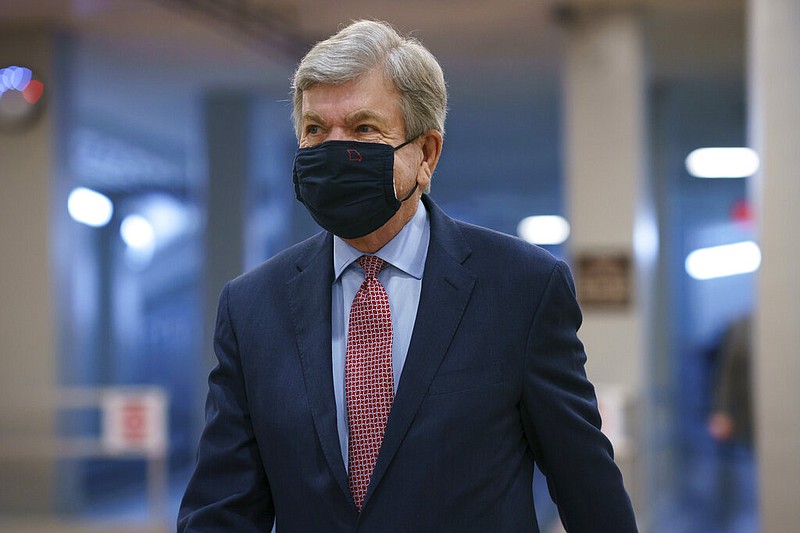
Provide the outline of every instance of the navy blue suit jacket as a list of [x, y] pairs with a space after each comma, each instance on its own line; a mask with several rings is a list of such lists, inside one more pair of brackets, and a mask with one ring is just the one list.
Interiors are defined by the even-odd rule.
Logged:
[[568, 532], [628, 532], [636, 530], [632, 509], [608, 440], [602, 435], [594, 391], [584, 372], [585, 352], [576, 334], [581, 318], [569, 269], [546, 252], [514, 238], [450, 219], [427, 198], [423, 199], [430, 212], [431, 237], [413, 335], [377, 462], [361, 513], [355, 511], [337, 434], [331, 362], [332, 235], [324, 232], [290, 248], [229, 283], [221, 293], [214, 347], [220, 364], [210, 374], [205, 428], [200, 442], [196, 469], [184, 496], [179, 519], [179, 532], [268, 532], [275, 520], [278, 532], [538, 532], [531, 489], [534, 459], [541, 466]]

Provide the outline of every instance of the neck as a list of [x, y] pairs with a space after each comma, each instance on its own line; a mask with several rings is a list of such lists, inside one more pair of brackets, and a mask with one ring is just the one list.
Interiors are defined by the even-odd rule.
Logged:
[[373, 232], [362, 237], [351, 239], [342, 239], [348, 244], [365, 254], [374, 254], [394, 238], [413, 217], [418, 207], [419, 201], [419, 195], [416, 200], [412, 198], [405, 201], [398, 212], [388, 221], [382, 226]]

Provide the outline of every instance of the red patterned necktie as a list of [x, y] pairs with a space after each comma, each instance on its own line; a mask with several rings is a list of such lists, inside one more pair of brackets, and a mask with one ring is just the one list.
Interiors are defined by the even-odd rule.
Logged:
[[376, 276], [386, 263], [376, 256], [362, 256], [356, 261], [365, 269], [366, 277], [355, 296], [350, 310], [345, 369], [345, 386], [349, 428], [348, 468], [351, 492], [357, 507], [360, 511], [384, 435], [386, 424], [393, 400], [394, 390], [392, 363], [392, 327], [389, 300], [385, 289]]

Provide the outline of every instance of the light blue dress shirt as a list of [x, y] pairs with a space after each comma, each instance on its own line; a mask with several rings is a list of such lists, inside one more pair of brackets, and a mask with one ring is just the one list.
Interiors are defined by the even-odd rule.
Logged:
[[[395, 237], [375, 254], [388, 263], [377, 277], [387, 291], [390, 305], [393, 331], [392, 351], [394, 386], [396, 393], [410, 343], [420, 297], [422, 278], [430, 237], [430, 225], [427, 211], [421, 201], [414, 216]], [[333, 244], [333, 262], [335, 279], [332, 290], [332, 369], [339, 439], [345, 466], [348, 466], [348, 425], [345, 392], [345, 364], [347, 333], [351, 304], [365, 276], [363, 268], [354, 263], [363, 253], [334, 235]]]

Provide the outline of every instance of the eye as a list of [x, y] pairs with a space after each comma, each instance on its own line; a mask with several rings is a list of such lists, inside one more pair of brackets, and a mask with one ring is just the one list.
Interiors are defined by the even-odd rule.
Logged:
[[361, 124], [356, 127], [356, 132], [364, 134], [374, 132], [376, 129], [372, 126], [368, 124]]
[[311, 124], [306, 126], [306, 134], [310, 135], [314, 135], [319, 133], [321, 128], [317, 125], [315, 124]]

